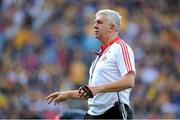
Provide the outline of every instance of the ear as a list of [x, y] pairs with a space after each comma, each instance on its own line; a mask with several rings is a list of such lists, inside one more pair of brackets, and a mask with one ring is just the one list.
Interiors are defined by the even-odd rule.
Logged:
[[110, 31], [111, 31], [115, 30], [115, 26], [112, 24], [110, 24]]

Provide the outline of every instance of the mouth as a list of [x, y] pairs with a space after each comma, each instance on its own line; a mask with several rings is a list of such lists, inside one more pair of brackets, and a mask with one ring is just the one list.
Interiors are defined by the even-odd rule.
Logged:
[[95, 31], [95, 34], [98, 34], [98, 31]]

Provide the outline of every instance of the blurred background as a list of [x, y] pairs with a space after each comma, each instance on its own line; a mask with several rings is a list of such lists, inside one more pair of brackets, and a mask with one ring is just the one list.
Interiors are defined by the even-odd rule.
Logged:
[[157, 119], [159, 118], [180, 119], [180, 13], [180, 0], [0, 0], [0, 118], [31, 118], [56, 119], [66, 111], [74, 110], [87, 111], [87, 101], [77, 100], [69, 100], [57, 106], [51, 104], [47, 104], [45, 97], [51, 93], [60, 90], [78, 89], [82, 85], [87, 84], [88, 80], [88, 70], [95, 56], [91, 50], [99, 50], [100, 42], [93, 37], [93, 26], [96, 12], [100, 9], [108, 8], [118, 11], [122, 17], [122, 21], [119, 36], [131, 46], [135, 54], [135, 59], [137, 72], [135, 85], [131, 95], [131, 105], [134, 112], [134, 117], [138, 119]]

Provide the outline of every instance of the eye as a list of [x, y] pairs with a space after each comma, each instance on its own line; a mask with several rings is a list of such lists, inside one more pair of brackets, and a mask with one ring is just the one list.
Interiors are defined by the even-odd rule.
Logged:
[[94, 22], [98, 24], [103, 24], [103, 21], [99, 20], [98, 20], [96, 21]]
[[97, 21], [98, 24], [102, 24], [103, 22], [100, 20]]

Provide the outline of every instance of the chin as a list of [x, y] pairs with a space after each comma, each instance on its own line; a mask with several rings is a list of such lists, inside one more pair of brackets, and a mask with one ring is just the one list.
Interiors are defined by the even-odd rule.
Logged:
[[99, 36], [95, 36], [95, 38], [99, 39]]
[[100, 39], [101, 39], [101, 36], [95, 34], [95, 38]]
[[95, 38], [98, 38], [98, 35], [94, 35]]

